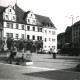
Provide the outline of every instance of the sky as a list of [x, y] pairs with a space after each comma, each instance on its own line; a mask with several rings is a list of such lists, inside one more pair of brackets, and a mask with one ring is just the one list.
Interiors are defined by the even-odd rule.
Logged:
[[71, 26], [72, 24], [72, 18], [70, 17], [73, 17], [73, 23], [74, 23], [80, 20], [80, 0], [4, 0], [0, 0], [0, 6], [3, 6], [14, 5], [16, 2], [17, 1], [17, 5], [25, 11], [32, 10], [34, 14], [42, 15], [45, 16], [49, 17], [57, 29], [57, 33], [59, 34], [60, 33], [65, 32], [65, 30], [67, 26]]

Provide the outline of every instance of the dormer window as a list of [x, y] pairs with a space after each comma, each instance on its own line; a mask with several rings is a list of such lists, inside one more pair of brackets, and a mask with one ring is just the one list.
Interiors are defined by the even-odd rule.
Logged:
[[15, 20], [15, 16], [13, 16], [13, 20]]
[[8, 19], [8, 15], [6, 15], [6, 19]]
[[10, 11], [11, 13], [11, 8]]
[[15, 9], [14, 5], [13, 8], [14, 9]]
[[33, 20], [33, 23], [35, 23], [35, 20]]
[[32, 17], [32, 14], [31, 15]]
[[29, 22], [30, 22], [29, 18], [28, 21]]
[[45, 25], [46, 27], [46, 22]]
[[48, 22], [48, 26], [49, 28], [49, 24]]

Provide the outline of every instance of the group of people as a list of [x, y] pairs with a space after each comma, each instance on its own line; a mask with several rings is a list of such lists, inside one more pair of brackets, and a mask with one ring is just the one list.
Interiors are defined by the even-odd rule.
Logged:
[[[25, 49], [21, 47], [22, 48], [18, 48], [20, 49], [18, 50], [16, 45], [14, 43], [11, 47], [11, 53], [8, 59], [10, 64], [11, 64], [13, 60], [16, 60], [18, 62], [15, 64], [20, 64], [20, 61], [24, 62], [26, 59], [26, 57], [29, 52], [27, 50], [27, 53]], [[25, 53], [27, 54], [24, 54]]]
[[56, 59], [56, 51], [55, 53], [54, 48], [52, 48], [54, 49], [50, 48], [49, 54], [52, 54], [54, 59]]

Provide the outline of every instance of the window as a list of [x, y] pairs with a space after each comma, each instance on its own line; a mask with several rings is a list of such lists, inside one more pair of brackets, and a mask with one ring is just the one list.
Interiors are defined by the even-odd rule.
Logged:
[[37, 40], [39, 40], [39, 36], [37, 36]]
[[6, 15], [6, 19], [8, 19], [8, 15]]
[[57, 33], [54, 31], [52, 31], [52, 35], [55, 35]]
[[51, 28], [53, 26], [51, 23]]
[[13, 38], [13, 33], [10, 33], [9, 36], [11, 38]]
[[74, 38], [75, 37], [75, 33], [73, 33]]
[[77, 25], [76, 30], [78, 30], [78, 26]]
[[13, 23], [11, 23], [11, 28], [13, 28]]
[[35, 40], [35, 36], [33, 34], [33, 40]]
[[45, 43], [47, 41], [46, 37], [45, 39]]
[[46, 49], [46, 44], [45, 47]]
[[55, 42], [55, 39], [52, 39], [52, 42]]
[[75, 27], [73, 27], [73, 31], [75, 31]]
[[24, 34], [23, 35], [22, 33], [21, 38], [24, 39]]
[[15, 20], [15, 16], [13, 16], [13, 20]]
[[35, 27], [33, 27], [33, 31], [35, 31]]
[[40, 40], [42, 40], [42, 36], [40, 36]]
[[28, 21], [29, 22], [30, 22], [29, 18]]
[[10, 11], [11, 13], [11, 8]]
[[8, 21], [6, 26], [8, 27], [6, 28], [9, 28], [9, 24]]
[[39, 28], [37, 28], [37, 29], [39, 33]]
[[18, 33], [17, 35], [16, 33], [16, 39], [20, 38], [19, 37]]
[[33, 20], [33, 23], [35, 23], [35, 20]]
[[22, 25], [22, 30], [24, 30], [24, 25]]
[[76, 32], [76, 36], [78, 36], [78, 32]]
[[52, 46], [53, 49], [55, 49], [55, 46]]
[[49, 31], [49, 34], [51, 34], [51, 31]]
[[30, 39], [30, 35], [27, 35], [27, 39]]
[[40, 32], [42, 32], [42, 28], [40, 28]]
[[51, 41], [51, 38], [49, 38], [49, 41]]
[[27, 30], [30, 30], [30, 26], [27, 26]]
[[13, 33], [6, 33], [7, 38], [13, 38]]
[[45, 30], [45, 34], [47, 34], [47, 30]]
[[16, 24], [16, 29], [18, 29], [18, 24]]

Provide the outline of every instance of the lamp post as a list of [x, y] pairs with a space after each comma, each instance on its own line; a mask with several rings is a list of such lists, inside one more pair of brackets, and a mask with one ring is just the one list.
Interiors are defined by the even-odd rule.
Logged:
[[[80, 16], [75, 16], [71, 15], [71, 16], [67, 18], [71, 18], [72, 22], [72, 43], [75, 43], [73, 42], [74, 34], [73, 36], [74, 30], [73, 32], [73, 27], [74, 21], [73, 23], [74, 18], [78, 18]], [[66, 15], [66, 17], [67, 17], [67, 16]]]
[[70, 17], [66, 16], [66, 17], [71, 18], [72, 22], [72, 26], [74, 24], [73, 20], [75, 19], [73, 18], [78, 18], [80, 16], [75, 16], [71, 15]]

